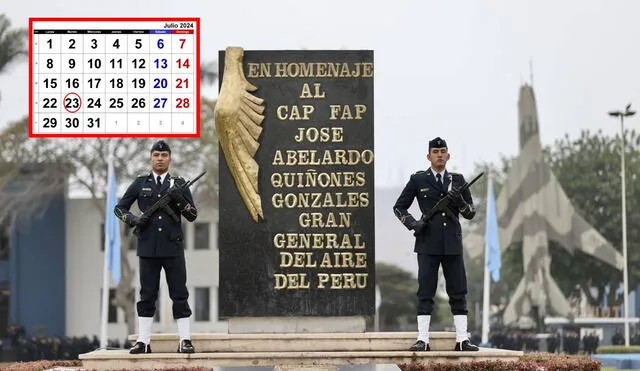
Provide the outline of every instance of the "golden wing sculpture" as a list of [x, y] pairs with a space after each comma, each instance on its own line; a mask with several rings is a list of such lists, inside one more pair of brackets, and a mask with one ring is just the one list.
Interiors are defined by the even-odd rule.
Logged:
[[252, 218], [257, 222], [259, 217], [264, 219], [258, 187], [258, 176], [259, 166], [254, 157], [259, 147], [258, 139], [262, 131], [261, 125], [264, 119], [263, 112], [264, 112], [263, 99], [250, 94], [258, 88], [246, 81], [242, 65], [244, 52], [242, 48], [234, 47], [228, 47], [225, 53], [225, 62], [222, 84], [214, 112], [216, 130], [226, 161], [239, 192]]

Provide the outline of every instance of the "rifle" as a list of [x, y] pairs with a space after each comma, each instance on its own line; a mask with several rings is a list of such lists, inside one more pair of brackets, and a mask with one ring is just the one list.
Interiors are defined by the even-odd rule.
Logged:
[[[440, 212], [445, 212], [451, 215], [452, 213], [449, 207], [452, 200], [451, 192], [448, 192], [446, 196], [441, 199], [426, 213], [422, 215], [421, 220], [425, 223], [437, 213]], [[485, 172], [482, 172], [479, 174], [469, 182], [467, 182], [460, 187], [461, 188], [456, 190], [460, 193], [467, 189], [483, 176]]]
[[[168, 213], [176, 223], [180, 221], [179, 217], [169, 205], [170, 202], [172, 201], [171, 194], [176, 191], [181, 192], [185, 189], [189, 188], [193, 184], [207, 172], [205, 170], [193, 179], [188, 181], [182, 185], [178, 184], [174, 184], [165, 195], [160, 198], [151, 206], [140, 215], [140, 218], [147, 216], [150, 217], [158, 210], [162, 210]], [[133, 234], [137, 235], [140, 233], [140, 229], [137, 225], [133, 230]]]

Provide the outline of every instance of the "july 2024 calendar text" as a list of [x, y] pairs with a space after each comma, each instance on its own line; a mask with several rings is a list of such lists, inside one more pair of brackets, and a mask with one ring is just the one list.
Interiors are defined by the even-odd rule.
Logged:
[[46, 137], [182, 136], [180, 137], [199, 136], [199, 19], [157, 19], [63, 18], [53, 19], [31, 18], [30, 23], [30, 49], [29, 53], [31, 86], [30, 109], [30, 135]]

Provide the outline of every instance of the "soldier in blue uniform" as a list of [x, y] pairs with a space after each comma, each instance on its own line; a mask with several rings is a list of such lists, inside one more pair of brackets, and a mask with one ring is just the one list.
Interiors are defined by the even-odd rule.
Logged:
[[[405, 227], [413, 231], [416, 238], [414, 250], [417, 254], [419, 287], [417, 292], [418, 300], [417, 316], [418, 336], [416, 343], [409, 348], [413, 351], [429, 351], [429, 327], [437, 286], [439, 268], [442, 264], [450, 307], [453, 316], [456, 333], [456, 344], [454, 350], [463, 351], [477, 351], [478, 347], [470, 343], [467, 332], [467, 284], [465, 267], [463, 257], [462, 234], [459, 215], [471, 220], [475, 215], [472, 197], [468, 188], [461, 192], [457, 190], [466, 182], [463, 176], [446, 170], [446, 164], [450, 157], [445, 140], [438, 137], [429, 142], [429, 151], [427, 158], [431, 164], [430, 169], [413, 173], [393, 208], [395, 214]], [[421, 212], [425, 214], [448, 193], [451, 193], [452, 201], [448, 211], [437, 214], [427, 221], [416, 219], [407, 211], [417, 198]]]
[[[137, 177], [128, 188], [114, 209], [116, 216], [131, 227], [139, 227], [137, 254], [139, 258], [140, 286], [140, 299], [137, 303], [137, 308], [139, 331], [136, 343], [130, 350], [132, 354], [151, 353], [150, 340], [151, 327], [156, 309], [155, 305], [158, 295], [161, 269], [164, 269], [170, 296], [173, 303], [173, 316], [177, 323], [179, 337], [178, 352], [191, 353], [195, 351], [190, 339], [189, 318], [192, 312], [188, 303], [189, 292], [186, 286], [186, 274], [184, 244], [184, 236], [181, 224], [181, 216], [192, 223], [197, 217], [197, 211], [191, 193], [188, 188], [183, 191], [175, 190], [172, 185], [186, 182], [182, 177], [172, 177], [168, 172], [171, 161], [171, 150], [167, 143], [161, 140], [151, 147], [151, 173]], [[144, 211], [154, 204], [157, 200], [171, 191], [171, 202], [168, 207], [157, 211], [151, 215], [145, 215]], [[143, 212], [142, 217], [136, 216], [128, 210], [136, 200], [139, 208]]]

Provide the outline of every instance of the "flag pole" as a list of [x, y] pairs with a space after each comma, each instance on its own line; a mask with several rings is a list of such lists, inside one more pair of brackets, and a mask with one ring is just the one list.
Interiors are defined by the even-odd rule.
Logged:
[[[482, 321], [482, 330], [481, 341], [484, 345], [488, 343], [490, 312], [490, 288], [489, 259], [489, 246], [487, 242], [487, 237], [485, 234], [484, 255], [484, 262], [483, 269], [484, 273], [483, 284], [483, 298]], [[489, 199], [492, 188], [492, 177], [490, 172], [488, 172], [487, 194], [486, 203], [487, 205], [485, 222], [488, 223], [489, 217]]]
[[[100, 346], [101, 350], [107, 348], [107, 340], [108, 334], [107, 330], [108, 322], [108, 305], [110, 288], [109, 271], [109, 236], [106, 231], [107, 223], [106, 217], [104, 223], [105, 238], [104, 239], [104, 253], [103, 276], [101, 308], [101, 315]], [[112, 142], [109, 138], [108, 146], [107, 163], [108, 163], [107, 176], [107, 186], [110, 180], [109, 177], [111, 173], [111, 169], [113, 166], [113, 149]], [[108, 207], [107, 202], [108, 196], [105, 192], [105, 217], [107, 213], [112, 211], [107, 209]]]

